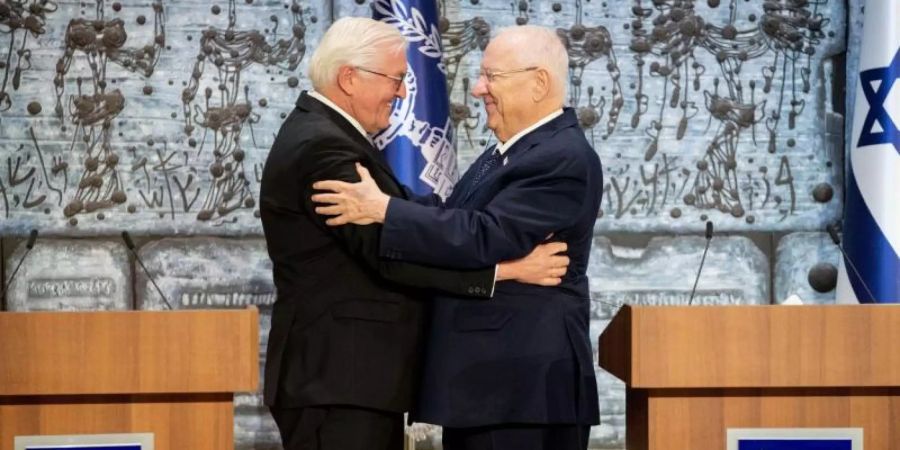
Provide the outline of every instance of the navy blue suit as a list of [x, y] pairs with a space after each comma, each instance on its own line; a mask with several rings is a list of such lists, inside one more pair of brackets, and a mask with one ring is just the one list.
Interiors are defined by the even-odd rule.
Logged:
[[493, 299], [485, 302], [471, 302], [457, 296], [440, 296], [433, 304], [422, 386], [414, 420], [452, 427], [475, 427], [508, 424], [567, 424], [590, 425], [599, 423], [598, 401], [589, 336], [589, 288], [586, 273], [594, 225], [600, 204], [603, 185], [601, 163], [579, 127], [573, 109], [566, 108], [564, 113], [518, 140], [505, 154], [508, 163], [489, 172], [473, 189], [472, 180], [489, 151], [475, 161], [444, 204], [391, 199], [381, 235], [380, 252], [383, 257], [445, 267], [477, 268], [525, 256], [553, 232], [553, 240], [566, 241], [571, 264], [560, 286], [544, 287], [511, 282], [497, 282]]

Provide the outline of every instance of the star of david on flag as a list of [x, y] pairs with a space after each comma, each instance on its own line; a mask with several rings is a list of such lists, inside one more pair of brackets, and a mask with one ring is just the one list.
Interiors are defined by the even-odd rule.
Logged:
[[847, 168], [844, 219], [844, 246], [847, 256], [842, 262], [838, 277], [837, 298], [838, 303], [900, 303], [900, 201], [900, 95], [900, 1], [868, 0], [866, 5], [859, 65], [860, 69], [853, 112]]
[[407, 97], [397, 102], [392, 113], [390, 126], [375, 137], [375, 145], [384, 152], [386, 159], [399, 180], [415, 193], [422, 195], [434, 193], [446, 199], [458, 179], [458, 171], [455, 149], [452, 142], [452, 128], [449, 116], [449, 101], [441, 41], [438, 29], [438, 12], [435, 0], [376, 0], [373, 6], [374, 18], [395, 26], [406, 38], [409, 44], [407, 53], [408, 73], [406, 80]]
[[[861, 88], [869, 107], [869, 111], [864, 120], [858, 142], [857, 147], [880, 144], [892, 144], [896, 150], [900, 153], [900, 134], [897, 124], [894, 120], [900, 120], [900, 117], [892, 118], [889, 114], [887, 108], [888, 96], [900, 76], [900, 48], [899, 46], [889, 66], [865, 70], [860, 73], [860, 80]], [[876, 127], [876, 122], [881, 131], [873, 131]], [[898, 96], [894, 101], [900, 101]], [[877, 90], [873, 87], [877, 84]]]

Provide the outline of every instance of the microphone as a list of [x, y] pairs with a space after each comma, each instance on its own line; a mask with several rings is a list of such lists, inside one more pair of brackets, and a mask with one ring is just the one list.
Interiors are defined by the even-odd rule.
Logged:
[[26, 244], [26, 249], [30, 251], [34, 247], [36, 240], [38, 236], [38, 232], [36, 229], [32, 229], [29, 234], [29, 236], [28, 240]]
[[164, 303], [169, 310], [173, 309], [168, 300], [161, 290], [135, 250], [135, 245], [131, 238], [130, 234], [126, 231], [122, 231], [121, 236], [127, 247], [137, 260], [143, 271], [156, 289]]
[[[591, 297], [591, 301], [594, 302], [601, 303], [607, 306], [611, 306], [616, 309], [615, 311], [618, 312], [621, 307], [625, 306], [625, 302], [610, 302], [603, 300], [601, 300], [598, 298]], [[615, 312], [614, 313], [610, 315], [616, 315]]]
[[706, 242], [705, 248], [702, 257], [701, 261], [690, 296], [688, 306], [691, 305], [693, 300], [702, 270], [709, 247], [711, 240], [713, 236], [713, 224], [711, 221], [707, 221], [706, 224], [705, 236]]
[[0, 290], [0, 298], [4, 299], [8, 289], [15, 277], [25, 259], [34, 246], [39, 233], [36, 229], [32, 229], [29, 234], [29, 236], [25, 246], [26, 250], [19, 260], [17, 265], [7, 281]]
[[831, 239], [840, 251], [846, 261], [870, 297], [874, 301], [876, 298], [866, 284], [864, 280], [848, 255], [843, 248], [836, 224], [828, 224], [826, 229]]

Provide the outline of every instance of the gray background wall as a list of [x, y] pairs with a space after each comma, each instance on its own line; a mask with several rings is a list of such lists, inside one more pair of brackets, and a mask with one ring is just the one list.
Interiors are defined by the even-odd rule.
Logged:
[[[226, 0], [4, 1], [0, 6], [0, 241], [4, 281], [20, 257], [28, 230], [39, 229], [42, 237], [17, 277], [2, 308], [10, 311], [162, 308], [160, 299], [116, 236], [125, 228], [138, 238], [142, 258], [176, 308], [261, 306], [263, 352], [274, 290], [259, 221], [257, 199], [262, 166], [277, 129], [302, 89], [309, 87], [305, 65], [321, 34], [336, 17], [370, 14], [371, 0]], [[557, 28], [571, 52], [570, 102], [604, 163], [606, 186], [591, 263], [592, 337], [596, 338], [621, 304], [686, 304], [703, 248], [703, 222], [711, 219], [717, 228], [695, 302], [703, 304], [775, 304], [793, 293], [811, 303], [832, 303], [838, 253], [822, 230], [842, 215], [845, 87], [858, 46], [862, 10], [860, 1], [818, 0], [564, 0], [445, 0], [441, 25], [460, 166], [464, 170], [491, 139], [480, 103], [466, 95], [477, 75], [481, 51], [497, 28], [527, 23]], [[624, 448], [624, 386], [598, 368], [603, 424], [592, 429], [592, 448]], [[278, 448], [276, 430], [256, 394], [238, 397], [235, 426], [238, 449]], [[419, 449], [440, 448], [438, 430], [418, 425]]]

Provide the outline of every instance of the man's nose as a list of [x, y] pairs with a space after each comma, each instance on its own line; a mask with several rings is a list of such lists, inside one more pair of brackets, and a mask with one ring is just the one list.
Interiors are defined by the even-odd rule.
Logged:
[[480, 76], [475, 84], [472, 89], [471, 94], [474, 97], [482, 97], [489, 94], [487, 87], [487, 82], [484, 76]]
[[400, 85], [396, 94], [399, 98], [404, 99], [407, 97], [407, 93], [406, 82], [402, 81]]

